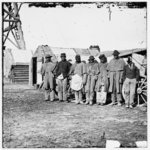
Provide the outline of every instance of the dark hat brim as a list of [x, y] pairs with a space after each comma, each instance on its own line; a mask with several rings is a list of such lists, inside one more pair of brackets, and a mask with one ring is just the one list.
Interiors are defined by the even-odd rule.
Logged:
[[105, 55], [101, 55], [100, 54], [99, 59], [105, 58]]
[[90, 58], [87, 60], [95, 60], [95, 58]]
[[45, 58], [51, 58], [52, 56], [50, 54], [49, 56], [45, 56]]
[[114, 57], [115, 55], [119, 55], [120, 53], [118, 51], [114, 51], [113, 53]]
[[119, 53], [113, 53], [114, 56], [121, 54]]

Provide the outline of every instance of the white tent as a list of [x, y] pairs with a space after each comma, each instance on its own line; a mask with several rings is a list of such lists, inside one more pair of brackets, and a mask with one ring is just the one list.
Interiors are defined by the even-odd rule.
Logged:
[[30, 50], [23, 50], [13, 49], [11, 50], [12, 54], [12, 55], [14, 59], [14, 65], [17, 64], [29, 64], [31, 60], [32, 56], [32, 54]]
[[68, 59], [66, 60], [71, 59], [73, 63], [75, 61], [75, 57], [76, 53], [73, 48], [64, 48], [54, 47], [50, 47], [50, 48], [56, 57], [59, 62], [60, 60], [60, 54], [62, 53], [66, 53], [66, 57]]

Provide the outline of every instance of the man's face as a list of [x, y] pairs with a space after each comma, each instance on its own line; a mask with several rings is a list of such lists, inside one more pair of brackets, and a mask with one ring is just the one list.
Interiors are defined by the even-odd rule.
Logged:
[[101, 61], [99, 62], [104, 63], [105, 60], [104, 57], [99, 60]]
[[50, 62], [51, 58], [49, 56], [47, 59], [46, 57], [46, 62]]
[[61, 60], [63, 61], [67, 58], [65, 56], [61, 56]]
[[118, 55], [114, 55], [114, 58], [117, 59], [118, 59]]
[[132, 60], [130, 59], [131, 60], [127, 62], [129, 65], [132, 64]]
[[94, 61], [95, 60], [91, 59], [90, 58], [89, 63], [93, 63]]
[[76, 62], [81, 62], [81, 58], [80, 57], [76, 57]]

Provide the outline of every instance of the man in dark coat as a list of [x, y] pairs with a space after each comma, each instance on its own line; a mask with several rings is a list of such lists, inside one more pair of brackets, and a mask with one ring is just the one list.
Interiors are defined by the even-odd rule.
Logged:
[[58, 62], [56, 69], [56, 73], [58, 88], [58, 97], [60, 102], [63, 101], [68, 101], [67, 98], [67, 89], [68, 77], [71, 65], [66, 59], [66, 55], [65, 53], [61, 53], [61, 60], [62, 61]]

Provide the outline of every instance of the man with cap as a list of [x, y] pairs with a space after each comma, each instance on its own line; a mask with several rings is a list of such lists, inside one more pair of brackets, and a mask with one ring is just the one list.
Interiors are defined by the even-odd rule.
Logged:
[[67, 89], [68, 77], [71, 65], [66, 59], [66, 55], [65, 53], [61, 53], [61, 60], [62, 61], [58, 62], [56, 69], [56, 73], [58, 88], [58, 97], [60, 102], [63, 101], [67, 101], [68, 103], [67, 96]]
[[98, 105], [104, 105], [106, 102], [107, 95], [108, 89], [108, 80], [107, 65], [108, 65], [106, 56], [103, 54], [99, 56], [100, 61], [99, 65], [99, 69], [100, 73], [98, 76], [98, 79], [96, 85], [96, 101]]
[[[111, 93], [111, 97], [112, 103], [109, 105], [113, 105], [117, 104], [118, 102], [118, 106], [121, 106], [122, 98], [121, 92], [122, 92], [123, 76], [123, 71], [125, 64], [124, 60], [120, 58], [119, 59], [119, 55], [120, 53], [116, 50], [114, 50], [113, 54], [114, 58], [109, 62], [107, 67], [109, 80], [110, 83], [109, 88], [109, 92]], [[116, 104], [116, 99], [117, 99], [117, 103]]]
[[86, 103], [84, 104], [88, 104], [92, 105], [93, 103], [93, 101], [95, 89], [96, 82], [98, 77], [99, 71], [98, 63], [95, 62], [95, 60], [94, 56], [90, 56], [89, 59], [89, 63], [86, 64], [87, 74], [87, 81], [85, 86], [86, 98]]
[[125, 103], [127, 108], [133, 108], [134, 99], [135, 95], [136, 83], [139, 79], [139, 71], [138, 69], [132, 61], [132, 59], [133, 58], [129, 57], [128, 56], [127, 65], [125, 65], [124, 70], [123, 77], [125, 81], [124, 82], [123, 86], [125, 99]]
[[81, 59], [80, 55], [76, 55], [75, 58], [76, 62], [72, 65], [70, 72], [70, 75], [72, 75], [71, 86], [72, 90], [73, 89], [75, 93], [75, 100], [76, 104], [83, 104], [82, 97], [82, 89], [86, 82], [86, 66], [82, 61], [81, 63]]
[[54, 101], [55, 96], [54, 89], [54, 74], [53, 72], [56, 66], [56, 64], [51, 61], [51, 58], [52, 56], [48, 54], [45, 56], [45, 60], [46, 59], [44, 64], [43, 64], [41, 68], [41, 73], [43, 77], [44, 75], [44, 82], [43, 86], [45, 90], [45, 101], [50, 101], [48, 100], [53, 101]]

